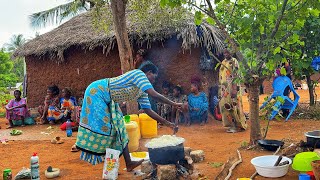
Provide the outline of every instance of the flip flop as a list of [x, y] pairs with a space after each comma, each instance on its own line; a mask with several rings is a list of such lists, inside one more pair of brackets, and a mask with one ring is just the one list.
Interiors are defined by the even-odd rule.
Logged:
[[58, 136], [57, 136], [51, 140], [51, 143], [54, 144], [61, 144], [65, 142]]
[[71, 149], [71, 152], [77, 152], [81, 150], [77, 148], [76, 145], [73, 145]]

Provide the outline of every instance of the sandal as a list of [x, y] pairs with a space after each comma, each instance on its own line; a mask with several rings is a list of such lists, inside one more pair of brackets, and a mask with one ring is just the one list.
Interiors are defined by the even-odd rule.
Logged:
[[51, 140], [52, 145], [53, 144], [61, 144], [65, 142], [58, 136], [56, 137]]
[[73, 145], [71, 149], [71, 152], [77, 152], [81, 150], [77, 148], [76, 145]]
[[6, 129], [10, 129], [14, 127], [13, 126], [10, 126], [6, 127]]

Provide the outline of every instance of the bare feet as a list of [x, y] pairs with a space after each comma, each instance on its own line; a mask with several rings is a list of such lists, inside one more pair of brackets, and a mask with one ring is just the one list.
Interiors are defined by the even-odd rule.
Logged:
[[26, 124], [22, 124], [21, 127], [24, 127], [25, 125]]
[[51, 125], [54, 125], [56, 123], [53, 121], [49, 121], [50, 126]]
[[145, 160], [141, 160], [139, 161], [132, 161], [126, 165], [127, 169], [127, 172], [129, 172], [133, 170], [135, 168], [141, 165], [141, 163]]
[[10, 126], [6, 127], [6, 129], [10, 129], [14, 127], [13, 126]]
[[186, 122], [186, 126], [190, 126], [191, 124], [189, 121], [187, 124]]
[[200, 126], [204, 126], [205, 122], [203, 120], [200, 124]]

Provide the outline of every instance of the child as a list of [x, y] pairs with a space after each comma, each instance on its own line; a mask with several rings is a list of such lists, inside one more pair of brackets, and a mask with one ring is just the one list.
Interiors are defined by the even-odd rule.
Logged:
[[[60, 103], [61, 111], [62, 111], [64, 115], [64, 119], [65, 121], [69, 119], [70, 121], [72, 117], [72, 127], [76, 126], [75, 121], [76, 121], [75, 116], [75, 110], [77, 107], [77, 102], [75, 97], [71, 96], [71, 89], [66, 87], [62, 91], [62, 96], [60, 99]], [[66, 122], [64, 122], [60, 127], [61, 130], [65, 130], [66, 128]]]
[[189, 119], [189, 115], [187, 110], [188, 106], [187, 104], [188, 100], [187, 101], [187, 96], [182, 94], [182, 90], [181, 86], [178, 85], [173, 88], [173, 95], [172, 100], [175, 102], [179, 103], [183, 103], [184, 104], [181, 110], [177, 110], [176, 108], [172, 107], [172, 120], [176, 123], [174, 124], [178, 124], [181, 119], [182, 115], [183, 116], [185, 124], [188, 124], [190, 120]]
[[[162, 103], [158, 103], [158, 111], [160, 116], [168, 120], [170, 120], [171, 116], [171, 106], [167, 104]], [[164, 81], [162, 85], [162, 95], [169, 99], [172, 99], [172, 95], [168, 92], [170, 92], [170, 84], [168, 82]]]
[[201, 91], [201, 79], [198, 77], [193, 77], [191, 80], [191, 92], [188, 96], [188, 107], [190, 119], [190, 121], [187, 125], [195, 121], [199, 121], [199, 119], [201, 123], [200, 125], [202, 126], [207, 122], [208, 118], [208, 101], [205, 93]]
[[221, 120], [221, 115], [220, 113], [218, 93], [219, 87], [220, 86], [216, 85], [212, 87], [211, 87], [209, 91], [209, 99], [210, 103], [209, 104], [209, 108], [211, 113], [215, 118], [217, 120]]

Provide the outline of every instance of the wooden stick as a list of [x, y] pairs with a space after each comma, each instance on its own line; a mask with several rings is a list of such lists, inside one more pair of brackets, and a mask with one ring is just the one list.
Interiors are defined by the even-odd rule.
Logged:
[[239, 150], [237, 150], [237, 155], [238, 153], [239, 160], [237, 161], [230, 167], [228, 175], [226, 176], [225, 180], [229, 180], [232, 174], [233, 169], [239, 164], [242, 162], [242, 158]]

